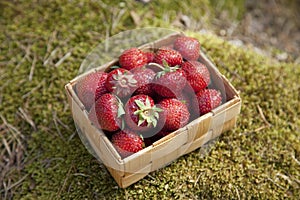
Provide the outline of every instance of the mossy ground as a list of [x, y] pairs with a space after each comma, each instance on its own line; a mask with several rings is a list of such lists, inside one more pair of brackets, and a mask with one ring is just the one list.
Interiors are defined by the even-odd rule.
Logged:
[[[248, 49], [237, 48], [215, 36], [198, 34], [192, 30], [185, 32], [199, 39], [207, 53], [222, 72], [240, 92], [243, 104], [236, 128], [223, 134], [217, 141], [209, 153], [204, 157], [200, 149], [182, 157], [170, 165], [149, 175], [137, 183], [125, 189], [118, 188], [112, 177], [101, 164], [87, 152], [76, 133], [63, 86], [76, 76], [81, 62], [85, 57], [99, 42], [104, 40], [107, 33], [111, 35], [127, 29], [150, 26], [172, 27], [172, 23], [179, 13], [188, 15], [202, 27], [210, 20], [210, 2], [206, 0], [200, 1], [173, 1], [171, 10], [169, 1], [153, 2], [145, 6], [133, 1], [121, 3], [117, 1], [73, 1], [60, 1], [17, 2], [0, 1], [0, 53], [0, 115], [2, 124], [0, 128], [1, 148], [1, 177], [0, 190], [1, 198], [30, 199], [138, 199], [150, 198], [159, 199], [182, 198], [235, 199], [256, 198], [261, 199], [290, 198], [297, 199], [300, 195], [300, 108], [299, 103], [300, 93], [300, 66], [293, 63], [278, 63], [269, 58], [259, 55]], [[13, 159], [14, 163], [6, 162], [7, 158]], [[203, 6], [195, 8], [195, 4]]]

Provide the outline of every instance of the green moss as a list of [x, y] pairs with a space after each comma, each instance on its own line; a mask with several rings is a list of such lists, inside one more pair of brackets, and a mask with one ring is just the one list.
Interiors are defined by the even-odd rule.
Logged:
[[213, 8], [215, 8], [214, 11], [217, 15], [226, 16], [234, 20], [240, 20], [242, 17], [245, 11], [245, 5], [246, 1], [244, 0], [212, 0], [208, 1], [210, 2]]
[[[24, 154], [25, 168], [16, 175], [7, 178], [17, 183], [24, 175], [28, 175], [20, 184], [12, 189], [15, 199], [126, 199], [159, 198], [163, 199], [232, 198], [295, 198], [299, 196], [300, 158], [299, 129], [300, 125], [299, 88], [300, 66], [292, 63], [279, 63], [255, 53], [251, 50], [238, 48], [213, 35], [201, 35], [194, 32], [186, 32], [200, 40], [203, 48], [222, 72], [240, 92], [243, 104], [236, 128], [227, 132], [218, 139], [209, 154], [203, 157], [200, 149], [180, 158], [167, 167], [153, 173], [126, 189], [120, 189], [103, 165], [99, 164], [88, 152], [82, 144], [76, 132], [63, 87], [70, 80], [76, 76], [80, 64], [87, 54], [101, 41], [106, 37], [106, 30], [111, 34], [136, 27], [155, 26], [171, 27], [170, 23], [175, 19], [178, 13], [186, 14], [196, 20], [209, 20], [209, 1], [176, 1], [172, 4], [168, 1], [153, 1], [145, 6], [134, 1], [126, 1], [122, 4], [117, 1], [90, 2], [86, 1], [57, 1], [21, 2], [16, 5], [6, 1], [1, 3], [0, 23], [5, 27], [0, 35], [1, 64], [0, 69], [0, 113], [8, 122], [17, 127], [25, 138], [26, 150]], [[25, 110], [35, 123], [36, 130], [17, 114], [19, 107]], [[141, 18], [140, 24], [136, 25], [130, 13], [133, 9]], [[70, 51], [71, 55], [59, 66], [54, 65]], [[259, 107], [263, 112], [264, 116], [271, 126], [267, 127], [259, 111]], [[30, 82], [29, 75], [35, 61], [34, 72]], [[196, 8], [192, 5], [203, 5]], [[1, 192], [1, 198], [5, 193]]]

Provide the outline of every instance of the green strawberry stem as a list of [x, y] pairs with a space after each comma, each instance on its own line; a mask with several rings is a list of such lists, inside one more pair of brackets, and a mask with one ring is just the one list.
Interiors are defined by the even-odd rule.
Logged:
[[162, 112], [163, 111], [162, 109], [155, 106], [151, 106], [151, 104], [148, 98], [147, 97], [145, 104], [141, 101], [139, 100], [135, 100], [135, 102], [138, 106], [139, 108], [140, 109], [136, 111], [135, 110], [134, 115], [138, 115], [139, 118], [138, 125], [139, 126], [145, 122], [146, 121], [148, 127], [152, 125], [155, 127], [157, 126], [157, 120], [159, 119], [159, 115], [158, 112]]
[[122, 101], [116, 96], [115, 96], [118, 101], [118, 107], [117, 116], [118, 118], [123, 117], [121, 116], [125, 114], [125, 112], [124, 107]]
[[166, 61], [165, 60], [161, 61], [163, 62], [163, 65], [161, 65], [157, 63], [150, 63], [146, 66], [156, 67], [160, 69], [162, 71], [160, 71], [156, 74], [156, 78], [159, 78], [169, 72], [173, 72], [180, 68], [181, 67], [177, 65], [173, 67], [170, 67]]
[[114, 65], [109, 68], [111, 69], [116, 69], [120, 68], [120, 66]]
[[164, 70], [164, 67], [161, 65], [157, 63], [153, 63], [151, 62], [147, 64], [147, 67], [155, 67], [159, 69], [160, 70]]

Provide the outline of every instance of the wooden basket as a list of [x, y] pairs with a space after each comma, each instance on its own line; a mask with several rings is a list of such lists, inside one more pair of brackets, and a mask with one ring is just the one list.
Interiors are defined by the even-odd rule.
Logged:
[[[201, 51], [199, 61], [206, 65], [210, 72], [212, 81], [217, 89], [222, 90], [227, 101], [212, 111], [194, 120], [182, 128], [172, 133], [157, 141], [150, 146], [124, 159], [122, 159], [109, 140], [103, 132], [95, 127], [88, 118], [88, 113], [84, 106], [77, 96], [74, 87], [79, 79], [84, 76], [95, 71], [104, 71], [117, 62], [117, 58], [106, 64], [75, 78], [68, 83], [65, 87], [75, 124], [80, 130], [81, 137], [91, 149], [94, 155], [102, 161], [120, 187], [124, 188], [136, 182], [144, 177], [151, 172], [163, 167], [183, 155], [195, 150], [207, 142], [217, 137], [222, 133], [234, 127], [241, 107], [241, 100], [237, 91], [218, 70], [212, 62]], [[156, 49], [162, 46], [171, 44], [180, 34], [172, 34], [161, 39], [144, 45], [139, 48], [143, 49], [147, 49], [151, 48]]]

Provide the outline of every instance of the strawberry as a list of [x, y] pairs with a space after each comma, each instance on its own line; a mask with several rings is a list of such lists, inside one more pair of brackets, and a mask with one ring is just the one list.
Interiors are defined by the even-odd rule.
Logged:
[[160, 113], [160, 121], [164, 121], [165, 122], [162, 130], [167, 131], [174, 131], [184, 126], [188, 123], [190, 115], [190, 114], [186, 105], [182, 102], [177, 99], [173, 98], [169, 98], [161, 101], [158, 105], [159, 108], [163, 109], [163, 112]]
[[190, 121], [191, 121], [199, 117], [200, 116], [199, 109], [196, 105], [195, 107], [195, 105], [197, 101], [196, 95], [194, 91], [189, 84], [187, 84], [184, 89], [176, 98], [181, 101], [185, 103], [188, 108], [188, 109], [190, 113]]
[[122, 68], [126, 68], [124, 69], [130, 70], [137, 67], [141, 67], [147, 64], [148, 59], [146, 54], [141, 50], [137, 48], [131, 48], [124, 51], [119, 58], [119, 63]]
[[153, 62], [155, 55], [155, 53], [153, 52], [145, 52], [145, 54], [147, 58], [147, 63]]
[[125, 114], [123, 106], [121, 102], [115, 95], [108, 93], [106, 93], [99, 98], [95, 104], [95, 110], [98, 121], [101, 128], [101, 129], [109, 131], [117, 131], [122, 125], [122, 120], [121, 115]]
[[126, 129], [124, 129], [112, 135], [112, 140], [111, 138], [112, 143], [121, 156], [123, 158], [124, 158], [143, 149], [144, 145], [144, 143], [141, 137], [134, 132], [130, 130]]
[[144, 132], [156, 127], [159, 116], [159, 114], [158, 113], [162, 111], [161, 109], [156, 107], [153, 100], [150, 96], [144, 95], [137, 95], [132, 97], [127, 101], [127, 102], [125, 106], [125, 121], [126, 123], [132, 130], [137, 131]]
[[178, 51], [182, 56], [184, 59], [189, 60], [196, 60], [199, 58], [200, 52], [200, 45], [199, 41], [195, 38], [190, 37], [186, 36], [177, 37], [174, 43], [174, 49]]
[[177, 51], [173, 49], [166, 47], [162, 47], [160, 48], [159, 48], [154, 57], [153, 62], [158, 64], [162, 65], [164, 61], [170, 66], [172, 67], [173, 66], [180, 65], [183, 61], [183, 59], [180, 53]]
[[189, 96], [184, 90], [176, 96], [176, 99], [180, 100], [182, 102], [186, 105], [189, 110], [190, 110], [192, 104], [192, 100], [190, 96]]
[[186, 82], [186, 76], [184, 71], [177, 66], [173, 67], [170, 67], [166, 66], [163, 71], [158, 72], [155, 80], [152, 87], [155, 92], [161, 96], [166, 97], [175, 97], [182, 91], [185, 86]]
[[171, 132], [163, 130], [162, 130], [155, 135], [160, 138], [161, 138], [170, 134]]
[[197, 99], [195, 107], [196, 106], [200, 107], [199, 108], [200, 114], [203, 115], [209, 112], [213, 109], [217, 107], [221, 104], [222, 100], [221, 94], [220, 91], [213, 89], [203, 89], [196, 94]]
[[134, 95], [141, 94], [150, 95], [151, 97], [154, 93], [151, 86], [154, 78], [156, 74], [155, 73], [153, 70], [143, 67], [139, 67], [132, 70], [130, 71], [134, 74], [133, 78], [137, 81], [136, 86], [137, 89], [134, 91]]
[[121, 68], [116, 68], [118, 69], [114, 69], [110, 72], [109, 72], [105, 85], [106, 87], [109, 91], [110, 92], [116, 95], [121, 98], [131, 95], [136, 86], [137, 81], [133, 78], [133, 74], [129, 71], [125, 69]]
[[197, 61], [187, 61], [189, 62], [184, 62], [181, 66], [181, 68], [185, 71], [187, 79], [188, 82], [195, 92], [197, 92], [207, 87], [210, 82], [210, 74], [206, 66], [203, 64]]
[[105, 86], [105, 84], [107, 77], [107, 73], [103, 72], [94, 72], [90, 74], [79, 80], [77, 84], [76, 85], [76, 90], [78, 97], [81, 101], [87, 110], [91, 110], [90, 109], [97, 99], [102, 95], [108, 92], [108, 91]]

